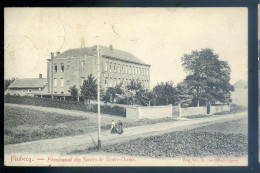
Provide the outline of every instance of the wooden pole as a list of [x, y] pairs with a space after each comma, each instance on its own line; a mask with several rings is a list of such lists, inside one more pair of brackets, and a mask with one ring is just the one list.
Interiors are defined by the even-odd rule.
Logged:
[[101, 142], [100, 135], [101, 131], [100, 127], [101, 129], [100, 116], [100, 54], [99, 45], [97, 45], [97, 70], [98, 74], [97, 79], [97, 92], [98, 108], [98, 149], [101, 149]]

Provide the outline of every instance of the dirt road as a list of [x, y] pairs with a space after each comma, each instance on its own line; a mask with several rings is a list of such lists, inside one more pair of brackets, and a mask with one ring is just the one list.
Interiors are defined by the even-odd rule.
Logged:
[[[186, 129], [191, 129], [203, 126], [214, 124], [217, 122], [224, 122], [242, 119], [247, 122], [247, 112], [242, 112], [244, 113], [240, 113], [218, 116], [214, 116], [207, 118], [201, 118], [189, 120], [185, 119], [180, 119], [177, 121], [161, 123], [154, 124], [150, 125], [126, 128], [124, 129], [124, 133], [120, 135], [118, 134], [110, 134], [109, 131], [102, 132], [101, 137], [102, 145], [124, 142], [133, 139], [140, 138], [162, 134], [174, 131], [178, 131]], [[97, 133], [90, 133], [76, 136], [53, 139], [42, 140], [36, 141], [17, 144], [7, 145], [4, 146], [5, 154], [18, 153], [34, 153], [32, 154], [41, 153], [64, 154], [70, 153], [76, 150], [83, 150], [89, 147], [95, 146], [97, 139]], [[68, 110], [62, 110], [67, 111]]]

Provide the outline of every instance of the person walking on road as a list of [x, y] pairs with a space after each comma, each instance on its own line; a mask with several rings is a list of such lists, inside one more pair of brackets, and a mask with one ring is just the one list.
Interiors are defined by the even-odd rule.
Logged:
[[123, 124], [119, 119], [118, 126], [119, 126], [118, 129], [118, 134], [122, 134], [123, 132]]
[[112, 134], [117, 133], [117, 129], [116, 129], [114, 120], [112, 120], [111, 127], [111, 132], [110, 133]]

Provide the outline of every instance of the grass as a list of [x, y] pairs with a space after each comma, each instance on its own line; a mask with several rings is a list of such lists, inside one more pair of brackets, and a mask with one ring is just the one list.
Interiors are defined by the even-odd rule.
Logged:
[[[170, 157], [172, 158], [189, 157], [243, 157], [247, 155], [248, 150], [248, 146], [247, 142], [248, 140], [246, 132], [247, 132], [247, 124], [241, 121], [241, 122], [233, 121], [235, 122], [223, 123], [218, 123], [213, 125], [207, 126], [202, 127], [191, 130], [180, 131], [169, 133], [159, 136], [155, 136], [144, 138], [140, 138], [126, 142], [104, 147], [101, 149], [105, 152], [118, 153], [136, 156], [143, 156], [159, 158], [165, 158]], [[236, 129], [239, 127], [241, 129]]]
[[[85, 118], [81, 117], [55, 113], [46, 112], [42, 111], [38, 111], [31, 109], [5, 106], [4, 113], [4, 144], [13, 144], [32, 141], [44, 139], [49, 139], [70, 136], [78, 135], [93, 132], [95, 132], [97, 128], [97, 122], [95, 118]], [[176, 121], [175, 119], [167, 117], [169, 118], [154, 119], [132, 120], [126, 119], [122, 119], [123, 124], [124, 128], [129, 127], [139, 126], [172, 121]], [[110, 130], [111, 126], [110, 121], [105, 122], [103, 121], [101, 128], [103, 130]], [[110, 118], [112, 121], [113, 117]]]
[[[69, 116], [71, 115], [63, 115], [55, 113], [49, 113], [27, 109], [9, 107], [5, 107], [4, 112], [4, 144], [12, 144], [37, 140], [44, 139], [54, 138], [66, 136], [70, 136], [84, 133], [92, 129], [94, 125], [90, 122], [89, 122], [88, 118]], [[85, 124], [85, 126], [81, 127], [77, 124]]]

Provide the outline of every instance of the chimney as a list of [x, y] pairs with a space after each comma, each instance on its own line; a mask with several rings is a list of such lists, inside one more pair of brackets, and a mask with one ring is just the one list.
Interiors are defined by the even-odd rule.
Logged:
[[109, 48], [112, 52], [113, 50], [113, 45], [109, 45]]
[[42, 74], [39, 74], [39, 79], [42, 79]]
[[60, 54], [60, 52], [56, 52], [56, 56]]
[[51, 52], [51, 58], [54, 58], [54, 54], [55, 53]]

